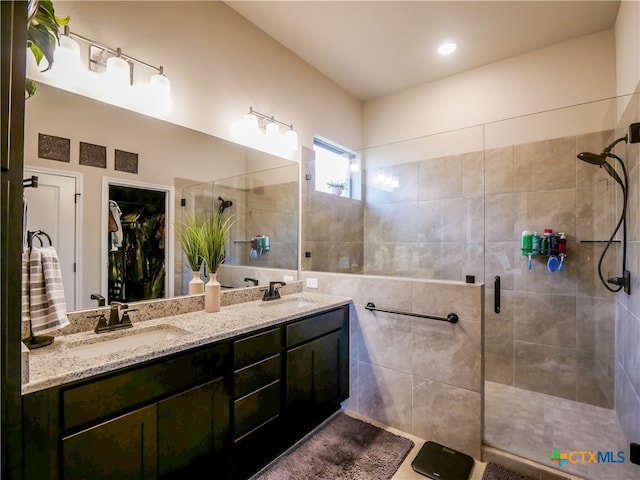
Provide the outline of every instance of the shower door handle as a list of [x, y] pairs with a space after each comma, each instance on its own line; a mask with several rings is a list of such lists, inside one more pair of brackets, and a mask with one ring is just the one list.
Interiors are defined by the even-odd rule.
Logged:
[[501, 281], [500, 276], [495, 276], [494, 281], [494, 312], [497, 314], [501, 313], [500, 312], [500, 285]]

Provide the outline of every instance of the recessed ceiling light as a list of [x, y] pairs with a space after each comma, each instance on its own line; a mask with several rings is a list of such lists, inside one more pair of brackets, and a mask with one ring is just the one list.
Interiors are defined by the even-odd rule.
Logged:
[[438, 52], [442, 55], [447, 55], [452, 53], [458, 48], [459, 44], [457, 41], [449, 41], [442, 44], [438, 47]]

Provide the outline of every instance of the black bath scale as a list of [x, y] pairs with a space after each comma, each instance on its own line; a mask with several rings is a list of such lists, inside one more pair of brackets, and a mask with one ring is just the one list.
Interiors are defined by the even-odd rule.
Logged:
[[415, 471], [432, 479], [439, 480], [468, 480], [474, 465], [474, 459], [470, 456], [434, 442], [428, 441], [422, 447], [414, 459], [411, 465]]

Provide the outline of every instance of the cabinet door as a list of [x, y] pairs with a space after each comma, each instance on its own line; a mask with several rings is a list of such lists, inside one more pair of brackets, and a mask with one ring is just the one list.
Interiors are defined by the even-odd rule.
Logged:
[[152, 405], [105, 422], [62, 439], [62, 478], [66, 480], [83, 479], [117, 479], [121, 480], [136, 479], [140, 480], [157, 478], [157, 452], [156, 406]]
[[228, 401], [229, 397], [225, 393], [223, 377], [158, 402], [158, 448], [159, 478], [184, 478], [185, 473], [198, 479], [198, 472], [205, 471], [210, 472], [209, 478], [225, 478], [223, 469], [216, 463], [223, 458], [223, 441], [229, 427]]
[[344, 328], [313, 341], [287, 351], [287, 393], [286, 400], [287, 410], [293, 413], [298, 411], [302, 413], [309, 408], [317, 408], [344, 400], [348, 393], [348, 336]]

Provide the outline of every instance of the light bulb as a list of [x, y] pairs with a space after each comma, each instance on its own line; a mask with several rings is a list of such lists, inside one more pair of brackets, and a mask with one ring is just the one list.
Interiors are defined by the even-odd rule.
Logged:
[[112, 82], [117, 85], [129, 85], [131, 82], [130, 69], [130, 65], [127, 61], [120, 57], [113, 56], [107, 59], [106, 64], [106, 75], [110, 82]]
[[62, 72], [67, 72], [70, 70], [77, 70], [80, 66], [80, 47], [76, 40], [66, 35], [60, 35], [60, 43], [54, 54], [54, 60], [53, 69]]
[[170, 109], [171, 103], [171, 84], [168, 78], [162, 73], [151, 75], [150, 82], [150, 86], [151, 100], [157, 103], [158, 109], [162, 112], [166, 112]]
[[267, 123], [266, 128], [266, 134], [268, 138], [272, 140], [276, 140], [278, 138], [279, 134], [279, 125], [275, 122], [271, 122]]
[[289, 129], [285, 134], [285, 140], [286, 146], [289, 151], [297, 151], [298, 147], [298, 136], [296, 131], [292, 129]]
[[257, 116], [252, 113], [249, 113], [244, 116], [243, 123], [243, 128], [246, 133], [251, 134], [255, 134], [258, 130], [258, 120]]

